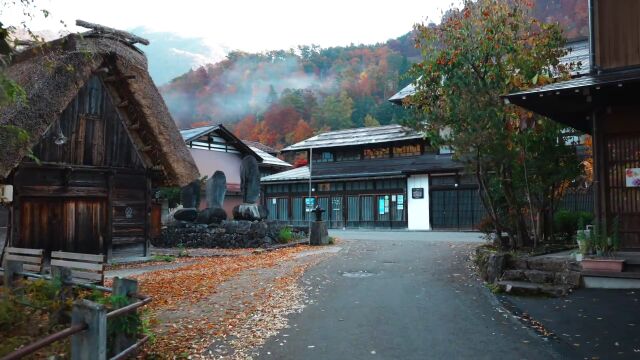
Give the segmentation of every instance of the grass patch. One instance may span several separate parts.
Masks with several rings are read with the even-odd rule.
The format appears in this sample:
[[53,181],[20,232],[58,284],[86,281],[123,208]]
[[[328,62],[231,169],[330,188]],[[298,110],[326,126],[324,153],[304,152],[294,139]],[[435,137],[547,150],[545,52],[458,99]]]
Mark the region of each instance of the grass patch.
[[158,261],[171,262],[175,261],[175,257],[171,255],[155,255],[152,257],[152,261]]

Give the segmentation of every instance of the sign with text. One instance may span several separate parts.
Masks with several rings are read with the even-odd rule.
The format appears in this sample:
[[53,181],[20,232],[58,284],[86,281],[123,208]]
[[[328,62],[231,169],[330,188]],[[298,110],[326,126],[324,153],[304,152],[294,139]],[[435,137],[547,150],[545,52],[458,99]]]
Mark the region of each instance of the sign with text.
[[640,168],[628,168],[630,169],[626,169],[626,187],[640,187]]
[[415,199],[423,199],[424,197],[424,188],[413,188],[411,189],[412,193],[412,198]]
[[308,212],[312,211],[315,207],[315,198],[305,198],[305,204],[306,212]]

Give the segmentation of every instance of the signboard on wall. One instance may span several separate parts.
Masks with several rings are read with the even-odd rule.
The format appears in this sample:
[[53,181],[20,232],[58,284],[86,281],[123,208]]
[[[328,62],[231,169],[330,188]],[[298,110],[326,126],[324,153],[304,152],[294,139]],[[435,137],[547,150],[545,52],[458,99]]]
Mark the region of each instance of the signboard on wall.
[[384,198],[380,197],[378,201],[379,201],[379,214],[381,215],[385,214],[385,202]]
[[424,188],[412,188],[411,191],[412,195],[412,199],[423,199],[424,197]]
[[404,195],[398,195],[397,198],[397,209],[399,210],[403,210],[404,208]]
[[308,212],[312,211],[315,207],[315,198],[307,198],[309,197],[305,198],[305,204],[306,212]]
[[630,169],[626,169],[626,187],[640,187],[640,168],[628,168]]

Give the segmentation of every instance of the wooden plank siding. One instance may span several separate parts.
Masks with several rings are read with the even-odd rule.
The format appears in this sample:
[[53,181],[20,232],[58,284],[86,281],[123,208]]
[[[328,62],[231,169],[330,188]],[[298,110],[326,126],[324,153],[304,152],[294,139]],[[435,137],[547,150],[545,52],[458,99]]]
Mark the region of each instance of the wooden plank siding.
[[637,18],[640,17],[640,0],[595,0],[596,12],[595,24],[596,54],[596,63],[600,68],[605,70],[640,65],[640,23]]
[[[14,191],[13,222],[16,231],[12,231],[11,242],[13,246],[45,249],[46,254],[56,251],[107,255],[108,260],[129,257],[140,257],[145,255],[148,236],[147,231],[147,216],[150,199],[148,185],[150,176],[107,89],[99,77],[94,76],[85,85],[60,116],[59,123],[54,123],[32,151],[40,164],[26,158],[13,174]],[[55,145],[59,127],[68,139],[64,145]]]

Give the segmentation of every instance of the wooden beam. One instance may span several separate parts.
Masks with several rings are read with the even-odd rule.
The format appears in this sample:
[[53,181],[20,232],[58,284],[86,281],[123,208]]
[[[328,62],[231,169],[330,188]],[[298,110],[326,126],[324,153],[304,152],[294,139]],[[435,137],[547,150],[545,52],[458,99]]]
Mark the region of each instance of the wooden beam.
[[131,43],[131,44],[140,43],[144,45],[148,45],[151,43],[147,39],[140,37],[128,32],[93,23],[91,23],[78,19],[75,25],[86,28],[91,29],[99,33],[104,33],[113,35],[127,41]]

